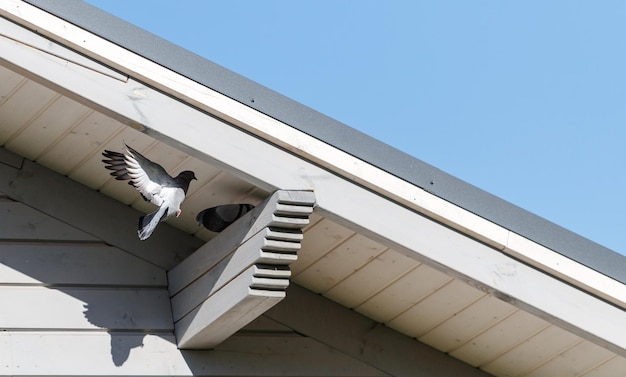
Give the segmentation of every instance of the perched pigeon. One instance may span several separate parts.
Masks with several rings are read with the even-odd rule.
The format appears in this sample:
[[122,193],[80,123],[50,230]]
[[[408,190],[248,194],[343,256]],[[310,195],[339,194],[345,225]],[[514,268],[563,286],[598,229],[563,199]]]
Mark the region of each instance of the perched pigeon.
[[203,210],[197,215],[196,220],[206,228],[214,232],[220,232],[233,223],[238,219],[255,207],[250,204],[225,204]]
[[163,167],[151,161],[126,144],[126,150],[124,154],[107,150],[101,154],[108,159],[103,160],[106,169],[112,170],[111,174],[117,180],[129,180],[129,184],[136,188],[141,194],[144,199],[159,207],[155,212],[140,217],[138,223],[138,235],[141,240],[147,239],[152,233],[160,221],[163,221],[175,214],[177,218],[181,212],[180,206],[185,198],[191,180],[196,178],[193,171],[184,171],[174,178],[169,175]]

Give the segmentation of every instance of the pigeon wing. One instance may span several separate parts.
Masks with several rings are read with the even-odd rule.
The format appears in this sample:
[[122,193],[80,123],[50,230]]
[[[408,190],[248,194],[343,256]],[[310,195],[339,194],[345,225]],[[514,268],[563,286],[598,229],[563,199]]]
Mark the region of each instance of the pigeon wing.
[[157,205],[159,209],[153,213],[140,217],[138,224],[138,235],[141,240],[145,240],[152,234],[158,223],[174,215],[179,216],[181,212],[180,206],[184,199],[191,180],[197,179],[193,171],[183,171],[175,178],[171,177],[162,166],[151,161],[126,144],[126,152],[122,153],[106,150],[102,154],[106,159],[102,160],[105,164],[105,168],[111,171],[111,175],[118,180],[125,180],[139,191],[145,200]]
[[165,170],[162,166],[151,161],[129,146],[126,146],[127,150],[124,156],[124,161],[126,166],[126,170],[132,184],[141,194],[145,199],[158,206],[163,205],[163,200],[162,191],[164,187],[171,187],[176,185],[175,181]]
[[116,180],[130,180],[131,178],[128,174],[126,162],[124,161],[125,157],[122,153],[106,150],[101,154],[108,159],[102,160],[105,164],[105,168],[112,171],[110,174],[115,177]]

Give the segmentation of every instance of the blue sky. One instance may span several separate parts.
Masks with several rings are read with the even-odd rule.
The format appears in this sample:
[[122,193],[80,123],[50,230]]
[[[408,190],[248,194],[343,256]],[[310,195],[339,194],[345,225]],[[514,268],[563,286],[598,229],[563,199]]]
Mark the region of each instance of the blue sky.
[[87,0],[98,7],[370,135],[485,190],[608,247],[626,255],[626,230],[624,226],[626,177],[626,2],[620,1],[376,1],[239,1]]

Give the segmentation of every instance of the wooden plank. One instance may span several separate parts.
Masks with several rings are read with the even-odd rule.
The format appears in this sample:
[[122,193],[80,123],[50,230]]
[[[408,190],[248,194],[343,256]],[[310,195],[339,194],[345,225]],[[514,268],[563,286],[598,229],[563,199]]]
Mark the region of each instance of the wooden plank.
[[181,232],[166,224],[161,224],[159,231],[145,241],[140,241],[136,234],[136,220],[142,214],[116,201],[26,159],[21,170],[16,169],[0,164],[0,190],[13,199],[18,200],[65,223],[70,224],[95,237],[165,269],[169,269],[202,245],[202,241]]
[[581,338],[577,336],[552,325],[522,343],[508,352],[482,367],[487,372],[496,375],[501,375],[511,370],[520,371],[519,375],[529,372],[561,353],[581,342]]
[[8,140],[23,126],[31,121],[39,112],[44,110],[56,97],[57,93],[39,84],[32,81],[28,81],[23,85],[4,102],[0,108],[0,145],[3,145]]
[[383,252],[386,247],[367,238],[359,234],[355,234],[349,239],[332,250],[317,261],[299,273],[298,280],[301,285],[305,285],[309,289],[319,293],[323,293],[344,279],[359,268]]
[[[248,352],[256,358],[264,358],[266,363],[272,360],[273,366],[268,365],[256,372],[260,375],[273,376],[292,375],[290,371],[300,371],[300,375],[315,376],[389,376],[390,375],[365,363],[340,352],[311,338],[296,336],[275,336],[269,335],[265,336],[241,334],[233,336],[215,348],[215,352]],[[314,362],[320,363],[316,366]]]
[[380,377],[389,375],[365,363],[342,353],[310,338],[289,336],[242,336],[232,337],[214,350],[209,351],[195,350],[177,350],[173,334],[126,333],[74,332],[59,333],[55,332],[0,332],[0,374],[16,376],[42,375],[79,376],[91,375],[100,376],[122,375],[129,376],[252,376],[329,376],[348,377],[365,376]]
[[593,368],[580,376],[583,377],[611,377],[615,376],[616,371],[622,371],[626,370],[626,358],[618,356],[614,356],[613,358],[602,364]]
[[4,83],[0,88],[0,106],[6,101],[10,98],[12,92],[14,92],[18,89],[19,85],[22,85],[25,78],[22,76],[4,67],[0,63],[0,82]]
[[261,231],[265,233],[265,237],[269,240],[281,241],[293,243],[301,243],[304,238],[302,231],[298,230],[291,231],[284,229],[280,229],[268,227]]
[[370,319],[293,283],[288,290],[286,299],[281,302],[268,311],[265,316],[299,333],[313,338],[359,360],[363,361],[391,375],[398,376],[415,376],[417,372],[426,377],[462,376],[467,377],[477,376],[487,377],[485,373],[424,344],[399,333]]
[[[595,269],[590,268],[583,264],[561,253],[549,249],[516,233],[510,232],[504,253],[548,273],[557,278],[574,285],[598,297],[609,301],[626,310],[626,289],[624,289],[624,279],[620,282],[616,276],[611,277]],[[613,263],[608,261],[604,263]]]
[[510,316],[478,335],[462,346],[451,352],[449,354],[472,365],[478,367],[484,365],[520,344],[530,337],[546,328],[549,324],[544,320],[524,311],[518,310]]
[[114,134],[121,131],[123,125],[107,116],[97,112],[93,112],[79,123],[57,143],[49,149],[38,158],[37,162],[63,175],[68,175],[76,165],[94,155],[99,155],[101,151],[94,148],[103,144]]
[[88,285],[129,286],[144,286],[167,287],[166,274],[164,270],[114,247],[96,244],[42,244],[15,243],[2,245],[0,249],[0,284]]
[[60,138],[93,110],[64,96],[62,96],[57,99],[26,128],[15,137],[5,144],[5,147],[20,155],[32,160],[36,160],[45,151]]
[[[210,305],[202,305],[198,307],[198,311],[193,311],[191,315],[198,315],[208,320],[202,321],[195,318],[183,318],[175,325],[179,349],[212,349],[227,339],[251,321],[281,301],[286,295],[281,291],[266,291],[266,294],[258,296],[252,294],[241,298],[236,302],[232,300],[224,301],[220,295],[215,296],[216,302],[229,304],[229,312],[206,316]],[[225,287],[224,291],[229,291],[229,287]],[[251,293],[256,293],[256,290],[251,290]]]
[[99,63],[96,61],[56,43],[51,43],[51,41],[41,37],[38,33],[34,33],[30,30],[11,23],[6,20],[1,20],[3,33],[3,37],[12,42],[34,51],[44,52],[64,66],[75,65],[83,67],[87,69],[107,76],[123,82],[128,78],[119,72]]
[[0,312],[0,329],[41,329],[47,331],[51,329],[120,330],[152,330],[171,331],[173,327],[170,311],[169,297],[166,289],[123,289],[60,287],[56,288],[13,286],[0,286],[0,302],[11,304]]
[[[331,289],[327,291],[324,295],[340,303],[349,308],[353,308],[358,306],[401,276],[417,266],[419,263],[413,259],[401,254],[394,250],[389,249],[372,260],[367,264]],[[294,281],[299,283],[297,276]]]
[[0,334],[0,375],[4,375],[6,376],[13,375],[13,363],[11,359],[10,361],[9,355],[11,355],[13,349],[10,336],[7,336],[8,331],[2,331]]
[[44,241],[48,240],[65,241],[82,241],[89,242],[100,241],[95,237],[56,219],[19,202],[4,201],[0,203],[0,239],[7,240],[31,240]]
[[[149,137],[130,127],[123,127],[119,132],[114,134],[102,144],[98,145],[97,153],[92,154],[81,162],[72,167],[68,177],[79,182],[91,188],[104,193],[117,199],[117,195],[111,194],[111,189],[120,188],[129,189],[128,192],[135,195],[139,195],[136,189],[119,181],[113,179],[104,168],[102,152],[106,149],[108,150],[119,151],[123,150],[125,142],[129,145],[140,149],[153,142]],[[120,199],[124,203],[129,204],[135,197],[126,200]],[[101,174],[94,174],[94,172],[101,172]]]
[[[571,377],[580,376],[580,371],[588,370],[613,358],[615,354],[588,341],[584,341],[562,353],[525,375],[529,377],[554,376],[573,376]],[[615,372],[619,374],[625,372],[626,370],[616,371]]]
[[452,280],[452,278],[438,271],[423,264],[421,264],[354,309],[356,311],[380,322],[386,323],[410,307],[414,305]]
[[261,315],[252,321],[247,325],[240,330],[237,334],[254,333],[271,333],[277,335],[281,333],[288,334],[295,334],[292,329],[277,322],[269,318],[264,315]]
[[255,276],[262,277],[278,278],[285,279],[289,279],[291,276],[291,271],[287,265],[267,264],[257,264],[253,267],[255,267]]
[[356,233],[327,219],[323,219],[314,225],[308,228],[305,233],[305,237],[302,244],[302,251],[300,252],[298,261],[291,266],[292,272],[295,277],[317,260]]
[[413,337],[420,337],[446,320],[457,314],[471,304],[483,296],[484,293],[460,281],[455,279],[404,312],[392,320],[388,322],[389,326],[403,333]]
[[47,375],[83,376],[88,375],[164,375],[173,374],[190,375],[191,371],[187,365],[182,354],[177,351],[172,335],[137,333],[72,332],[20,332],[9,331],[0,333],[0,344],[4,343],[9,352],[0,353],[0,369],[8,375],[39,375],[43,373]]
[[234,333],[246,325],[280,301],[285,297],[285,292],[281,290],[274,290],[270,291],[250,288],[254,281],[254,268],[252,267],[242,273],[175,323],[178,346],[183,349],[204,348],[212,348],[219,344]]
[[432,330],[420,337],[419,340],[443,352],[449,352],[459,347],[481,331],[513,313],[517,309],[505,302],[491,296],[484,296],[473,304],[455,315]]
[[13,153],[9,151],[3,147],[0,147],[0,163],[4,164],[8,166],[16,169],[20,169],[23,163],[24,158]]

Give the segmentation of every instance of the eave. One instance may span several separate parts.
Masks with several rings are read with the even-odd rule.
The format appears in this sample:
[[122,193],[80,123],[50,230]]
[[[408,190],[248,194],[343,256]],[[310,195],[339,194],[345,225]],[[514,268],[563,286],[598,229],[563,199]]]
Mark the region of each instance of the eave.
[[[2,3],[0,14],[107,66],[85,62],[81,56],[23,30],[2,39],[0,62],[14,72],[4,71],[8,83],[15,78],[23,86],[8,91],[12,97],[28,84],[34,90],[23,97],[33,99],[45,86],[70,108],[99,113],[111,125],[102,127],[104,144],[96,144],[82,157],[59,154],[47,162],[43,152],[41,162],[61,173],[124,202],[130,194],[108,183],[105,173],[98,175],[99,151],[104,147],[118,148],[126,137],[155,151],[155,157],[176,156],[176,169],[192,166],[203,171],[219,169],[257,202],[277,189],[314,190],[317,202],[315,221],[305,232],[312,240],[293,267],[294,281],[402,332],[480,367],[494,361],[473,353],[462,345],[517,316],[530,328],[529,340],[537,334],[573,334],[565,349],[583,349],[597,345],[625,357],[626,339],[617,329],[626,329],[624,314],[626,299],[623,283],[545,247],[505,227],[462,208],[376,166],[181,75],[39,9],[15,0]],[[16,128],[1,138],[8,148],[27,156],[37,135],[16,142],[34,128],[30,118],[16,123]],[[480,328],[471,328],[458,347],[448,336],[462,327],[461,314],[488,313],[496,308],[501,314]],[[445,304],[429,326],[421,329],[413,325],[423,312],[423,306],[434,307],[437,300],[454,302],[446,313]],[[394,302],[390,310],[388,301],[407,287],[435,281],[431,288],[418,295]],[[72,144],[69,136],[62,141],[45,140],[42,152]],[[205,208],[205,197],[187,202],[190,214]],[[347,247],[370,250],[371,254],[350,259]],[[374,279],[370,286],[360,285],[369,271],[380,271],[380,279]],[[191,216],[174,225],[193,234]],[[32,115],[46,114],[51,98]],[[604,363],[615,358],[598,350]],[[392,269],[394,263],[404,263],[403,268]],[[331,268],[343,258],[340,269]],[[197,233],[206,240],[212,235]],[[254,151],[254,158],[245,152]]]

